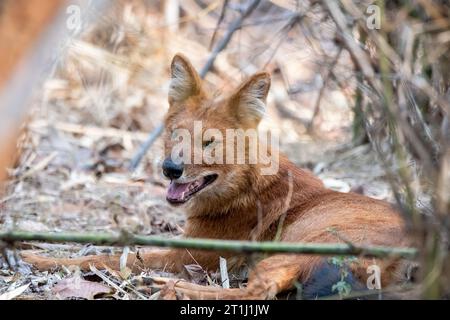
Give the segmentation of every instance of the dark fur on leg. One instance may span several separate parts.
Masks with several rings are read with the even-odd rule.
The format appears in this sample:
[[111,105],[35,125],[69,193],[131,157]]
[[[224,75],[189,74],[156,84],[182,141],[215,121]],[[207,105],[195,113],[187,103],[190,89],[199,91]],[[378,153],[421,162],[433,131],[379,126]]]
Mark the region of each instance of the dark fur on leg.
[[[342,268],[332,264],[325,260],[318,268],[316,268],[308,279],[303,285],[303,299],[315,299],[330,296],[334,296],[338,294],[337,290],[333,290],[333,285],[337,284],[341,280],[342,272]],[[362,283],[349,271],[348,272],[347,276],[343,279],[347,284],[351,286],[351,292],[367,290],[366,286]]]

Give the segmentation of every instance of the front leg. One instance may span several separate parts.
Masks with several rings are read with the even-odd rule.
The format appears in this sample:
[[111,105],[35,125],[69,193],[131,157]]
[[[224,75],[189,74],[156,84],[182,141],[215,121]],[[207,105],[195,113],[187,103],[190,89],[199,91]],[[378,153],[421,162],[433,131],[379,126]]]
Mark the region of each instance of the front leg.
[[[310,273],[320,261],[320,258],[308,256],[289,255],[279,254],[260,261],[250,273],[247,287],[243,288],[224,289],[217,286],[203,286],[187,282],[182,280],[175,282],[173,287],[176,292],[191,299],[204,299],[208,300],[223,299],[228,300],[271,299],[275,298],[278,293],[290,289],[298,279],[303,280],[308,277]],[[174,279],[154,278],[155,284],[161,286]]]
[[[138,273],[145,269],[163,269],[169,272],[180,272],[183,265],[188,263],[182,250],[170,249],[144,249],[134,253],[129,253],[127,257],[127,265],[133,272]],[[89,271],[91,264],[99,269],[109,268],[113,270],[120,270],[120,262],[121,254],[109,255],[94,255],[75,258],[58,258],[46,257],[27,252],[22,252],[21,256],[24,261],[43,271],[52,269],[56,267],[67,266],[77,266],[84,271]]]

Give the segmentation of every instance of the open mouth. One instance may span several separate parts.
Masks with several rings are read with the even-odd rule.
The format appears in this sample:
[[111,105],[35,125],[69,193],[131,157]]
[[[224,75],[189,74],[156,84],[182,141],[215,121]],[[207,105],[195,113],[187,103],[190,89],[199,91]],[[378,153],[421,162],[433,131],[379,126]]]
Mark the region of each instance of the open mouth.
[[186,183],[179,183],[172,181],[171,182],[168,189],[166,198],[169,203],[175,204],[179,204],[184,203],[189,200],[192,196],[200,191],[210,184],[215,181],[218,176],[217,174],[212,174],[200,178],[196,180]]

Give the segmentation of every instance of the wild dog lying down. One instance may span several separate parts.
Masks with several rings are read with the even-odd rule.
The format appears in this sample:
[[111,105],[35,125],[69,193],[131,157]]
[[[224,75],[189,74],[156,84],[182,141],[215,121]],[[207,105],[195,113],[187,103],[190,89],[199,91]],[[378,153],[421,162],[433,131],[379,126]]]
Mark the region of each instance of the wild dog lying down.
[[[170,106],[165,121],[165,142],[167,157],[163,164],[163,172],[171,181],[167,194],[167,200],[174,205],[184,205],[187,216],[185,237],[225,239],[271,241],[280,230],[279,240],[290,242],[315,242],[319,243],[348,241],[357,245],[405,246],[409,244],[405,234],[402,219],[389,203],[352,193],[341,193],[326,189],[320,180],[307,171],[296,167],[283,156],[278,159],[279,170],[275,174],[262,175],[260,171],[262,164],[227,164],[209,163],[204,159],[198,164],[173,161],[172,151],[177,142],[173,135],[180,129],[194,135],[194,121],[202,121],[203,130],[213,128],[223,132],[227,129],[256,129],[263,115],[266,97],[270,86],[270,75],[263,72],[253,75],[228,97],[220,100],[210,97],[197,73],[187,59],[181,55],[175,55],[171,65],[171,83],[169,95]],[[297,282],[316,285],[321,279],[337,278],[329,273],[338,272],[328,265],[326,257],[307,255],[276,254],[264,258],[251,269],[248,284],[245,289],[238,288],[226,289],[200,286],[177,281],[176,290],[192,298],[223,299],[272,298],[277,294],[290,288]],[[174,249],[141,251],[128,257],[128,266],[134,270],[163,268],[173,272],[181,272],[184,265],[196,262],[206,269],[213,270],[218,269],[219,255],[227,258],[230,269],[237,269],[245,263],[246,256],[228,252],[216,252]],[[23,259],[41,269],[47,269],[60,265],[77,265],[86,270],[92,264],[99,268],[106,267],[119,269],[119,256],[90,256],[73,259],[55,259],[26,254]],[[400,279],[403,261],[399,259],[378,260],[361,258],[358,262],[350,266],[352,279],[357,283],[366,283],[368,266],[375,263],[381,268],[381,281],[383,287]],[[225,148],[225,140],[203,138],[201,146],[192,146],[191,153],[205,150],[214,146],[216,151]],[[320,295],[324,285],[316,286],[310,296]],[[326,284],[330,288],[339,278]],[[249,155],[248,143],[244,152]],[[290,201],[285,200],[291,190]]]

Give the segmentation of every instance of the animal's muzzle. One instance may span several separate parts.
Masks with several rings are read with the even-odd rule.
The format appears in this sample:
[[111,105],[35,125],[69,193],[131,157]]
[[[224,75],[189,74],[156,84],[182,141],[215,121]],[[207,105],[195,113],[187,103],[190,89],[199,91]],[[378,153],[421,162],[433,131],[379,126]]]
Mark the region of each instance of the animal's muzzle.
[[184,168],[184,164],[183,163],[179,164],[174,163],[171,158],[166,158],[163,163],[162,165],[163,173],[166,177],[172,180],[178,179],[183,173]]

